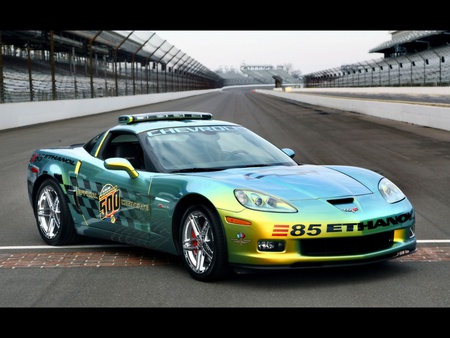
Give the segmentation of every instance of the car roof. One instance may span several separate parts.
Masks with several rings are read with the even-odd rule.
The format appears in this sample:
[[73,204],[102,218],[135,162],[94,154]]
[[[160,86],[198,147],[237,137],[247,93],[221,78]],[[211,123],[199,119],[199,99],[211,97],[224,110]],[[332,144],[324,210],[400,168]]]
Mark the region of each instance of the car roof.
[[223,125],[236,125],[236,124],[228,121],[214,120],[212,113],[185,111],[166,111],[162,112],[155,112],[138,114],[122,115],[118,117],[118,126],[111,128],[111,130],[127,130],[134,134],[138,134],[152,129],[197,126],[207,126],[220,124]]

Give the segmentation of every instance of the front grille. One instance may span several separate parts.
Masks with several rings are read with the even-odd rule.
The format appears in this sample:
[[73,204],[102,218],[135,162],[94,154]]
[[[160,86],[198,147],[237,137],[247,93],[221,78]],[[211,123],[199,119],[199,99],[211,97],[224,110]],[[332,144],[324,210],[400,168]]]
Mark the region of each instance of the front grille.
[[319,257],[364,254],[390,248],[393,245],[394,231],[390,231],[377,234],[358,237],[334,238],[300,240],[300,250],[302,255],[309,256],[315,256]]

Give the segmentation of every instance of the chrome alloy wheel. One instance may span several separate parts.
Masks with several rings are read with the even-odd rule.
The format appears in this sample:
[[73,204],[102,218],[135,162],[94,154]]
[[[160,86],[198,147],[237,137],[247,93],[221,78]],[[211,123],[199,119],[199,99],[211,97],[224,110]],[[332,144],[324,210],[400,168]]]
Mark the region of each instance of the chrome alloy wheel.
[[191,270],[197,274],[205,273],[210,267],[213,262],[214,254],[214,238],[209,219],[200,211],[196,210],[191,213],[185,218],[185,222],[182,226],[182,249],[185,260]]
[[61,226],[60,223],[61,211],[60,200],[56,191],[50,186],[46,186],[43,190],[41,190],[37,200],[36,209],[38,224],[41,232],[46,238],[51,239],[55,238],[60,231]]

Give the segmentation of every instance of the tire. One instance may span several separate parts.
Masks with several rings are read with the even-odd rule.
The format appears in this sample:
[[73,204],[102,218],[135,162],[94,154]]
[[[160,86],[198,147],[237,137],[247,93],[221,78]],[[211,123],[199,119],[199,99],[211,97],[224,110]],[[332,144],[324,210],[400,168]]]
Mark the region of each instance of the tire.
[[54,179],[47,179],[40,186],[36,196],[34,209],[39,233],[43,240],[49,245],[56,246],[73,244],[79,240],[79,235],[77,235],[71,215],[68,208],[67,201],[59,184]]
[[215,281],[226,278],[230,272],[230,268],[228,264],[227,251],[224,232],[218,214],[210,208],[204,205],[191,205],[185,212],[182,218],[179,244],[183,264],[193,278],[200,281],[207,282]]

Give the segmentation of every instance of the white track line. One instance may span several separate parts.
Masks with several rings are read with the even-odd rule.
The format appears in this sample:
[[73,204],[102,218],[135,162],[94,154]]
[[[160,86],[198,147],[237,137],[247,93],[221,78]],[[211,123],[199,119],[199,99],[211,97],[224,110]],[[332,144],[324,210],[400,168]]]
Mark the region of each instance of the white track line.
[[[127,247],[132,248],[137,248],[139,247],[125,245],[121,244],[112,244],[110,245],[87,245],[65,246],[47,246],[49,245],[41,246],[0,246],[0,250],[28,250],[43,249],[47,250],[52,249],[78,249],[101,248],[116,248],[114,247],[125,248]],[[417,240],[417,244],[421,244],[425,243],[429,244],[450,243],[450,240]]]

